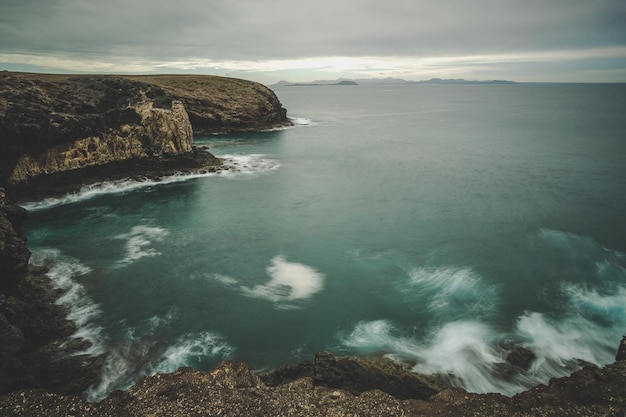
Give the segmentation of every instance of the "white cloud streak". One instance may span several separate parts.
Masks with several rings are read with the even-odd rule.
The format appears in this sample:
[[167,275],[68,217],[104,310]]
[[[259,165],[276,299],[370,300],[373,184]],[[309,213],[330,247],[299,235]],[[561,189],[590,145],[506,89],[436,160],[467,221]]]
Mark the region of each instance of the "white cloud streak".
[[423,75],[484,74],[490,70],[503,74],[506,66],[516,65],[515,71],[529,78],[541,76],[539,67],[530,64],[569,63],[559,71],[582,71],[577,62],[595,60],[592,69],[596,75],[604,71],[621,74],[621,69],[605,61],[626,60],[626,4],[621,0],[529,0],[522,2],[515,0],[448,0],[426,1],[401,0],[391,3],[378,0],[311,1],[299,0],[232,0],[227,2],[212,0],[110,0],[106,2],[91,0],[2,0],[0,19],[0,64],[24,65],[68,71],[117,72],[200,71],[220,73],[280,75],[299,70],[309,70],[311,78],[320,73],[418,77]]

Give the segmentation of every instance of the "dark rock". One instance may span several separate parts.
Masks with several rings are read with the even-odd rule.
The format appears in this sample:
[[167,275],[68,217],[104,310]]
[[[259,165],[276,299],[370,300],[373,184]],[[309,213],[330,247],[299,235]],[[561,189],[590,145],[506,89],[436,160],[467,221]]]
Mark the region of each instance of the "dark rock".
[[296,364],[290,364],[281,366],[269,372],[260,375],[261,380],[268,386],[276,386],[286,384],[302,378],[314,378],[314,363],[310,361],[304,361]]
[[401,399],[425,399],[442,390],[442,386],[438,385],[435,379],[412,372],[401,365],[389,359],[382,357],[341,357],[337,358],[329,352],[323,351],[316,354],[314,368],[314,383],[332,388],[342,388],[354,394],[359,394],[368,390],[377,389]]
[[514,345],[510,345],[508,351],[506,358],[507,363],[523,371],[528,371],[536,359],[536,355],[529,349],[520,346]]
[[0,291],[7,291],[16,286],[20,278],[25,274],[31,254],[27,246],[26,240],[21,231],[21,226],[26,217],[26,211],[20,207],[9,202],[6,197],[4,189],[0,188]]
[[102,358],[76,355],[78,346],[67,342],[74,339],[68,339],[76,330],[75,324],[67,319],[67,311],[55,302],[61,293],[51,287],[50,279],[46,275],[46,269],[28,265],[29,252],[26,245],[26,241],[20,229],[26,211],[10,203],[0,190],[0,236],[2,283],[0,287],[0,393],[22,388],[35,387],[47,388],[60,393],[80,393],[96,381],[102,364]]
[[[473,394],[458,388],[445,389],[425,399],[400,400],[377,389],[366,391],[356,395],[342,388],[333,388],[314,384],[312,378],[304,377],[272,387],[268,386],[244,364],[225,361],[208,373],[184,368],[170,374],[157,374],[143,379],[126,392],[116,391],[100,403],[93,404],[77,397],[55,394],[42,390],[23,390],[0,396],[0,413],[3,417],[24,416],[140,416],[308,416],[438,416],[442,417],[485,416],[517,417],[538,416],[623,416],[626,411],[626,361],[615,362],[603,368],[586,368],[567,377],[555,379],[547,386],[543,385],[509,398],[499,394]],[[317,356],[328,365],[341,363],[339,359],[325,352]]]
[[623,336],[619,346],[618,351],[616,355],[616,361],[626,361],[626,336]]

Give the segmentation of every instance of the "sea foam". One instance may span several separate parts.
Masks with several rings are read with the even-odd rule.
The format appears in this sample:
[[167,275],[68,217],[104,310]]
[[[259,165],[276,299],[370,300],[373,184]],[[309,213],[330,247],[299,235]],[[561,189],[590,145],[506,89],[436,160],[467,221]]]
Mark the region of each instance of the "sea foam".
[[149,189],[156,186],[187,181],[195,179],[222,176],[233,178],[240,176],[273,171],[281,167],[279,162],[260,154],[250,155],[224,155],[220,156],[224,164],[224,168],[213,172],[181,173],[154,179],[125,179],[114,181],[106,181],[82,186],[79,191],[59,197],[52,197],[37,201],[25,202],[20,204],[29,211],[37,211],[74,203],[109,194],[122,194],[145,188]]
[[126,390],[137,382],[140,378],[158,373],[165,373],[172,372],[183,366],[190,366],[200,369],[207,368],[205,361],[226,359],[234,352],[234,348],[219,334],[211,331],[189,332],[172,338],[171,332],[179,316],[177,309],[172,309],[164,316],[152,316],[131,325],[125,320],[118,323],[120,330],[119,342],[114,343],[108,340],[107,353],[107,358],[104,365],[99,383],[91,387],[87,392],[87,398],[91,401],[99,401],[105,398],[112,391],[118,389]]
[[440,318],[446,318],[451,319],[464,317],[468,315],[477,316],[487,316],[494,313],[499,299],[496,285],[490,285],[478,274],[469,268],[446,266],[433,268],[427,267],[413,268],[408,272],[409,280],[401,284],[401,290],[404,294],[406,301],[412,304],[427,305],[429,312]]
[[77,259],[63,255],[58,249],[43,248],[32,251],[31,263],[35,265],[46,265],[49,269],[47,274],[55,287],[64,291],[56,302],[66,307],[69,311],[67,319],[74,321],[79,329],[71,337],[78,339],[83,339],[90,342],[90,346],[76,354],[98,355],[104,352],[103,339],[103,328],[97,322],[102,313],[99,305],[94,302],[87,294],[86,288],[75,279],[91,272],[91,268],[83,264]]
[[241,289],[244,295],[251,297],[265,299],[270,301],[280,308],[294,308],[298,307],[298,303],[310,298],[323,289],[324,276],[313,268],[303,264],[286,261],[283,256],[277,256],[272,259],[271,264],[266,270],[271,279],[265,284],[252,287],[242,286]]
[[154,242],[162,242],[169,233],[166,229],[143,225],[133,226],[129,233],[117,235],[113,238],[126,241],[126,257],[117,262],[117,266],[126,266],[139,260],[146,257],[154,257],[161,253],[151,246]]
[[271,172],[279,169],[281,165],[279,161],[268,157],[262,154],[248,154],[244,155],[238,154],[228,154],[219,156],[224,159],[225,170],[221,172],[221,177],[238,178],[246,178],[252,175],[257,174]]
[[[450,383],[472,392],[497,392],[507,395],[512,395],[539,384],[546,384],[551,378],[569,375],[587,362],[602,366],[613,362],[620,337],[626,327],[626,271],[623,254],[601,246],[591,238],[552,230],[542,230],[534,236],[539,238],[538,250],[554,252],[548,257],[551,266],[557,265],[562,274],[560,283],[546,283],[550,289],[547,293],[556,300],[546,304],[546,311],[524,311],[508,328],[498,321],[500,304],[497,285],[488,284],[484,278],[466,267],[424,267],[409,269],[408,278],[398,284],[398,289],[407,303],[424,307],[431,320],[424,336],[424,330],[398,326],[388,319],[359,322],[349,332],[338,335],[342,344],[359,354],[383,353],[397,360],[416,363],[414,371],[427,374],[439,374],[448,378]],[[519,370],[512,374],[503,370],[511,367],[505,360],[512,344],[533,351],[536,358],[528,370]],[[537,288],[541,293],[548,290]]]

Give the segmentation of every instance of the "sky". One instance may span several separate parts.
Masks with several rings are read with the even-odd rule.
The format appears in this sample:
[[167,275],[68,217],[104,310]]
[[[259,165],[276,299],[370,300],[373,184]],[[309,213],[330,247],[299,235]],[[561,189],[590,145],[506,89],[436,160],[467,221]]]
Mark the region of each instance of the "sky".
[[470,80],[503,79],[524,82],[626,82],[626,0],[267,0],[0,0],[0,70],[60,73],[111,73],[124,74],[181,73],[232,76],[270,84],[280,80],[299,81],[395,77],[410,80],[437,78],[464,78]]

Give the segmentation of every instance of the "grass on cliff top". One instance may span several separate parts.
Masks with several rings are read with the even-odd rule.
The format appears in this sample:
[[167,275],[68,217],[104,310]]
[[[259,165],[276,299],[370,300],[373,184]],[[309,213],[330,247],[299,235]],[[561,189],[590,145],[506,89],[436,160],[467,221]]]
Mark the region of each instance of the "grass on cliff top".
[[140,82],[157,85],[171,95],[185,99],[217,101],[229,101],[234,99],[240,102],[245,102],[259,93],[265,95],[271,91],[262,84],[252,81],[234,78],[209,75],[120,75],[78,74],[53,74],[35,73],[5,72],[10,75],[30,80],[37,80],[47,82],[61,82],[78,78],[101,77],[117,77]]
[[180,98],[191,111],[194,103],[203,104],[209,103],[217,109],[235,115],[250,113],[250,109],[255,109],[269,105],[274,100],[272,91],[263,85],[252,81],[234,78],[204,75],[145,75],[141,76],[123,76],[127,79],[157,85],[169,95]]

